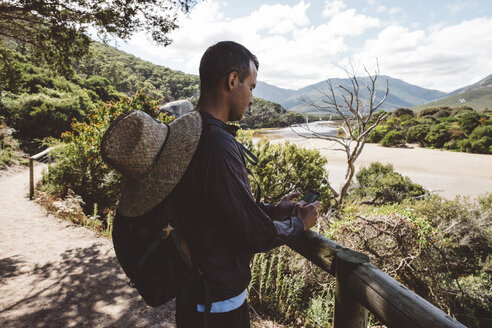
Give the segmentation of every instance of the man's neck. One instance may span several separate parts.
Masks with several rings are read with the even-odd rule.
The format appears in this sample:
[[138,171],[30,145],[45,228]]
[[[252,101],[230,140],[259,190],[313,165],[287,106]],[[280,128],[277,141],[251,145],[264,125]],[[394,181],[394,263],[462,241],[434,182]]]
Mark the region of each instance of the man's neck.
[[216,98],[210,98],[201,96],[195,109],[205,112],[209,114],[215,118],[225,123],[229,122],[228,121],[228,107],[224,101],[220,99]]

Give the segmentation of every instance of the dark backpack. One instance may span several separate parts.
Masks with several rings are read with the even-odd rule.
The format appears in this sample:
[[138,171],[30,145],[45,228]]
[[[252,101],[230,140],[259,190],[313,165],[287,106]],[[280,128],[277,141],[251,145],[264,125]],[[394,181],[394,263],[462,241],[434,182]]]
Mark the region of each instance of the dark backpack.
[[[185,290],[184,294],[188,294],[191,284],[198,281],[203,287],[203,298],[206,305],[210,303],[210,292],[207,284],[202,275],[198,264],[192,265],[190,254],[186,243],[183,237],[178,220],[173,208],[173,193],[172,193],[155,208],[143,216],[129,218],[117,213],[114,222],[112,237],[116,256],[125,273],[130,279],[130,286],[135,287],[146,303],[153,307],[161,305],[178,296],[181,290]],[[237,143],[245,159],[253,165],[257,164],[257,158],[239,142]],[[256,197],[258,203],[261,197],[261,190],[259,184]],[[248,173],[254,177],[253,173],[248,169]]]
[[155,209],[141,217],[131,218],[125,217],[117,213],[112,234],[114,247],[117,258],[125,273],[130,279],[130,286],[136,288],[146,303],[153,307],[161,305],[176,297],[180,290],[190,277],[192,271],[189,253],[178,225],[172,218],[173,217],[169,209],[169,202],[164,201]]

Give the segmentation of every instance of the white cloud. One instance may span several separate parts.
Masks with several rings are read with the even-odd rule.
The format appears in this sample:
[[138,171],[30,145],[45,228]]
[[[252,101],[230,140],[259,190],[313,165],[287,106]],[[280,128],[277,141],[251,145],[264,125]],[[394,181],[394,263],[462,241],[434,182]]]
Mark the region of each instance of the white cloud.
[[329,30],[336,34],[341,35],[351,35],[349,36],[361,35],[366,29],[378,26],[380,23],[378,19],[364,15],[356,14],[355,9],[348,9],[348,10],[341,12],[335,16],[328,22]]
[[[401,20],[383,21],[368,15],[361,14],[341,1],[325,1],[325,8],[331,8],[332,12],[322,23],[313,24],[308,16],[309,2],[301,0],[295,5],[264,5],[242,17],[232,19],[224,16],[224,4],[214,0],[198,3],[188,17],[181,18],[180,28],[171,34],[174,43],[166,48],[153,46],[142,33],[133,38],[123,50],[127,50],[155,63],[198,75],[199,60],[207,47],[221,40],[233,40],[242,44],[256,54],[260,61],[259,80],[275,84],[280,87],[298,88],[332,77],[346,77],[341,67],[344,58],[352,58],[354,63],[360,62],[370,67],[378,57],[382,73],[425,87],[449,91],[476,81],[492,72],[492,18],[483,18],[465,21],[460,24],[448,26],[442,25],[423,28],[424,24],[402,26]],[[401,8],[389,8],[388,13],[401,13]],[[358,46],[357,42],[365,39],[365,43]]]
[[366,41],[365,47],[360,56],[360,61],[368,65],[372,65],[377,57],[384,74],[401,78],[408,82],[429,88],[434,88],[446,91],[451,91],[458,87],[455,81],[466,81],[466,83],[472,83],[491,73],[492,67],[492,19],[479,18],[466,21],[456,25],[446,26],[435,26],[425,30],[411,30],[405,27],[397,26],[390,26],[381,31],[376,38]]
[[[353,9],[343,10],[328,19],[326,23],[315,26],[310,21],[306,13],[311,4],[302,0],[294,5],[263,5],[248,15],[234,19],[226,19],[222,13],[223,4],[211,0],[206,2],[200,2],[193,10],[188,18],[182,17],[180,23],[181,27],[170,35],[174,41],[172,45],[166,48],[155,47],[142,35],[132,39],[127,47],[133,49],[139,49],[145,59],[190,73],[197,74],[201,56],[208,46],[222,40],[233,40],[242,44],[256,54],[260,62],[259,79],[281,87],[298,88],[317,82],[335,74],[340,75],[342,71],[334,65],[348,48],[343,37],[360,35],[368,28],[379,25],[378,19],[359,14]],[[341,9],[346,8],[342,1],[334,1],[334,7]]]
[[340,0],[326,0],[325,3],[325,7],[322,13],[323,17],[331,17],[337,14],[346,8],[344,1]]

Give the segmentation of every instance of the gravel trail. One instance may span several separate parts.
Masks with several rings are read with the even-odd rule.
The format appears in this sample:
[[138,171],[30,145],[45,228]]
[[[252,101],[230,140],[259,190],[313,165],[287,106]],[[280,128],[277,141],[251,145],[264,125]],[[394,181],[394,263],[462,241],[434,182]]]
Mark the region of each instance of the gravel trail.
[[[117,263],[111,241],[90,230],[56,218],[47,214],[43,208],[28,199],[28,169],[24,167],[16,167],[0,172],[0,327],[175,327],[174,302],[154,309],[145,305],[134,289],[127,285],[128,280]],[[39,176],[40,165],[35,168]]]

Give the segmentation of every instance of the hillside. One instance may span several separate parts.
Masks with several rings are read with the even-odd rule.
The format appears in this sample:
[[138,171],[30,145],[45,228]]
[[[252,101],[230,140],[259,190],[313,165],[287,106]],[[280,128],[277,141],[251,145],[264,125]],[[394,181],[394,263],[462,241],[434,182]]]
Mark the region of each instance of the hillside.
[[[386,80],[389,83],[390,91],[388,98],[381,108],[385,110],[392,111],[401,107],[410,107],[439,98],[446,96],[444,92],[422,88],[391,77],[381,75],[376,83],[377,101],[385,94]],[[322,98],[322,93],[327,93],[328,89],[327,81],[324,81],[296,90],[283,89],[274,87],[265,83],[259,84],[255,90],[256,94],[268,100],[277,101],[288,110],[303,113],[315,113],[319,111],[306,103],[306,99],[310,99],[317,104],[321,104]],[[358,78],[361,83],[360,94],[363,99],[367,99],[368,92],[364,85],[370,80],[366,77]],[[351,88],[351,84],[349,79],[337,79],[330,79],[335,87],[341,85],[347,88]],[[275,90],[275,100],[269,97],[269,90]],[[340,90],[336,90],[337,100],[342,101]]]
[[456,90],[450,93],[447,97],[434,101],[429,102],[413,108],[415,111],[419,111],[425,108],[442,107],[456,107],[467,106],[479,111],[482,111],[486,109],[492,109],[492,75],[490,75],[476,83]]
[[[130,96],[141,90],[149,99],[160,104],[179,99],[187,99],[195,103],[199,96],[199,76],[187,74],[148,62],[109,46],[95,42],[91,45],[90,54],[82,60],[74,63],[73,72],[65,76],[58,74],[50,67],[40,62],[27,50],[14,44],[2,44],[0,39],[0,75],[0,119],[16,131],[15,137],[21,140],[22,147],[30,152],[36,150],[42,144],[37,141],[49,137],[59,138],[63,132],[69,130],[72,119],[83,121],[89,112],[110,101],[116,101],[123,96]],[[300,114],[294,113],[286,115],[286,111],[281,105],[265,100],[257,98],[245,116],[245,120],[238,123],[246,127],[272,127],[283,126],[304,120]]]

